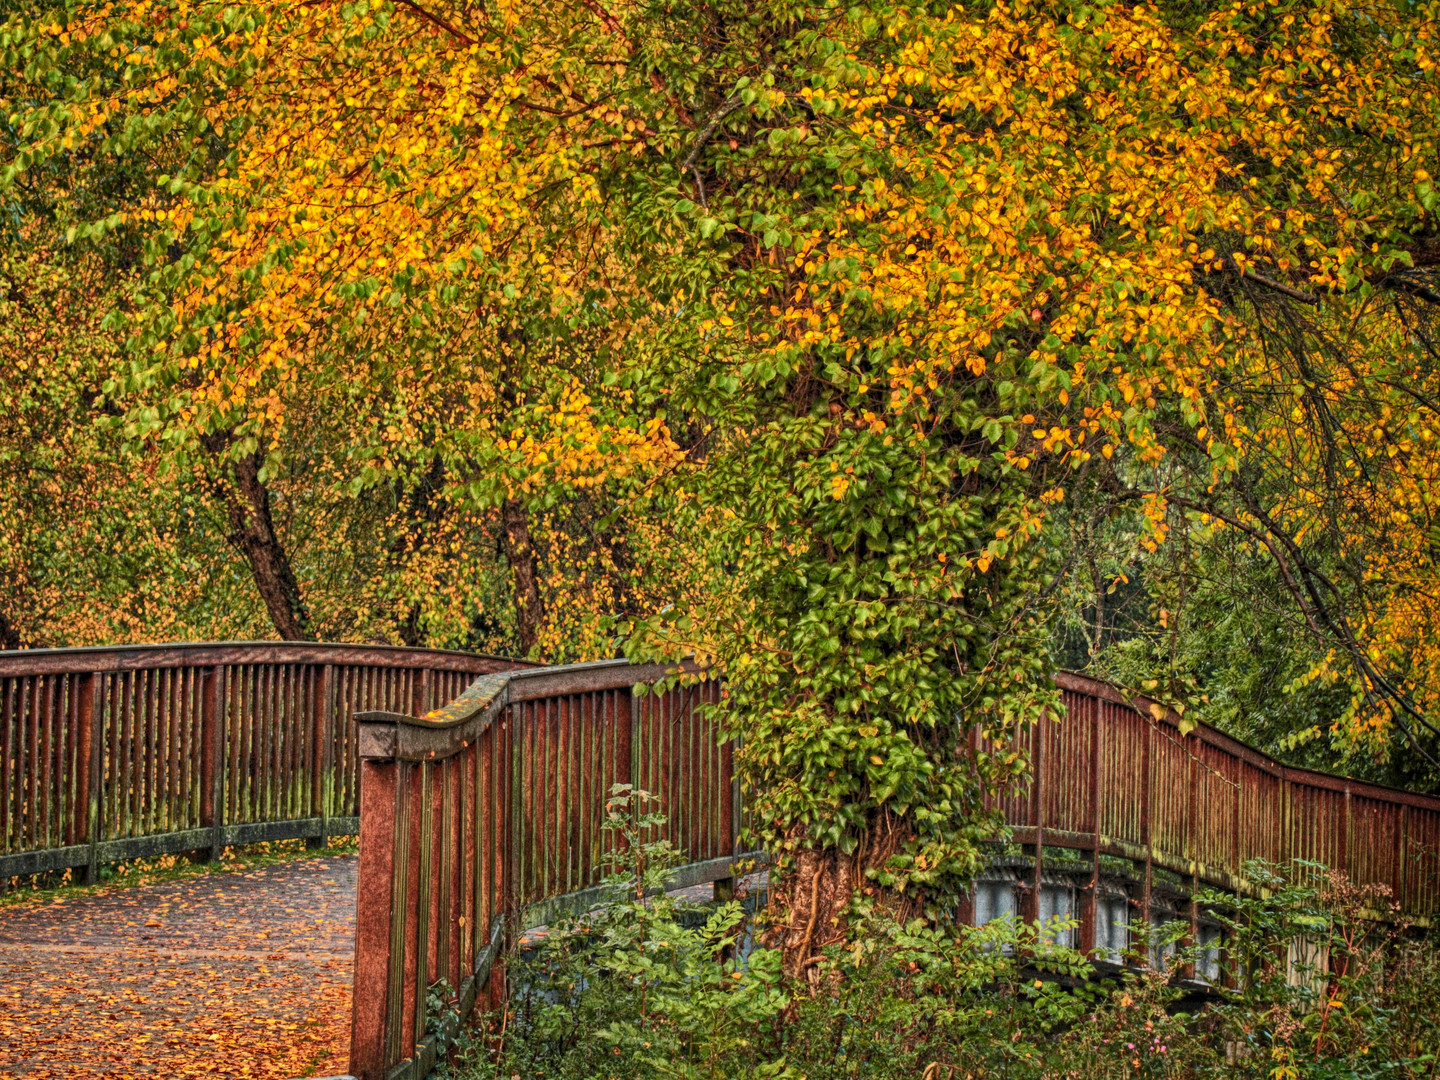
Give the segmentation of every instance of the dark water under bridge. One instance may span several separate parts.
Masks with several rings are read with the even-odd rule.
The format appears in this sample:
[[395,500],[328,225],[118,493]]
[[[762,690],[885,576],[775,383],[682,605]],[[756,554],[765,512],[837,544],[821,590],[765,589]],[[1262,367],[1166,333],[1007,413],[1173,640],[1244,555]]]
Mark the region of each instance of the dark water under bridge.
[[[665,832],[690,858],[676,885],[730,881],[744,814],[729,747],[719,744],[700,707],[719,693],[712,681],[639,696],[632,688],[661,678],[661,668],[608,662],[548,668],[461,653],[365,646],[231,643],[0,653],[0,879],[68,869],[82,880],[106,863],[269,840],[360,834],[349,1043],[350,1070],[364,1080],[424,1075],[433,1059],[434,1032],[423,989],[442,978],[460,990],[462,1013],[500,994],[496,958],[507,935],[592,902],[604,869],[603,800],[613,782],[628,781],[660,795],[669,818]],[[1209,943],[1215,934],[1192,897],[1200,885],[1245,891],[1245,861],[1311,859],[1388,889],[1407,915],[1428,924],[1440,906],[1440,803],[1437,799],[1287,767],[1212,729],[1181,737],[1173,716],[1153,719],[1147,702],[1080,676],[1060,674],[1067,717],[1022,733],[1034,779],[999,800],[1013,835],[961,917],[978,922],[1010,911],[1029,919],[1067,913],[1079,921],[1072,942],[1083,949],[1119,950],[1139,921],[1189,920],[1193,941]],[[262,1031],[269,997],[247,998]],[[352,935],[343,912],[324,940]],[[285,908],[244,916],[284,923]],[[329,948],[326,954],[351,979],[350,961]],[[164,982],[185,993],[185,975]],[[0,1026],[0,1066],[8,1035]]]

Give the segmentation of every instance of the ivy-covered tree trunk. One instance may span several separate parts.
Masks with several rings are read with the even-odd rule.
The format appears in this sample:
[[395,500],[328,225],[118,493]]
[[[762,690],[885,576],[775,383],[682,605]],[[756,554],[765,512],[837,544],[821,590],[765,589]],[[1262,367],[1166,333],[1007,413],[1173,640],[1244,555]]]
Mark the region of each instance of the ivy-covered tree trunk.
[[[916,839],[912,826],[902,818],[882,812],[874,817],[856,849],[847,854],[838,847],[821,848],[802,847],[782,874],[771,883],[774,900],[787,916],[771,928],[772,944],[781,950],[786,970],[796,978],[809,980],[825,947],[843,942],[848,934],[850,917],[857,902],[878,893],[873,883],[893,857]],[[890,916],[905,919],[923,912],[923,897],[895,894],[884,897]]]
[[[975,385],[941,405],[928,430],[842,422],[825,399],[797,379],[768,411],[711,456],[704,499],[677,503],[681,534],[709,559],[686,607],[650,620],[651,640],[726,658],[722,723],[743,741],[736,761],[749,798],[754,844],[772,853],[773,918],[767,934],[793,976],[810,976],[824,947],[843,940],[855,915],[877,907],[901,918],[949,911],[985,860],[982,843],[999,825],[986,798],[1022,773],[1026,762],[1009,750],[1012,734],[1056,703],[1047,675],[1039,605],[1044,566],[1022,532],[1030,478],[995,452],[1006,444],[971,430],[986,391]],[[997,530],[1012,537],[998,562],[992,545]]]

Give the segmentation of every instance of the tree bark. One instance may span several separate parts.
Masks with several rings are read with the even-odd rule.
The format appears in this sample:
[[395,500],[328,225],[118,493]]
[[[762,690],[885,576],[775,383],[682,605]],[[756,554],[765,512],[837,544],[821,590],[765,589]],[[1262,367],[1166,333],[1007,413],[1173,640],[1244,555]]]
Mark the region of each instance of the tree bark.
[[232,468],[238,499],[232,498],[229,502],[232,535],[247,557],[253,578],[275,626],[283,640],[311,640],[310,617],[286,551],[274,528],[268,490],[258,476],[263,457],[257,452],[234,461]]
[[[230,539],[245,555],[252,577],[281,640],[296,641],[314,640],[309,614],[286,550],[275,529],[268,490],[259,475],[264,459],[263,448],[229,463],[230,483],[216,483],[217,494],[225,508],[231,527]],[[221,453],[230,446],[228,434],[206,438],[206,446],[213,453]]]
[[517,614],[517,636],[522,653],[528,654],[537,644],[543,611],[538,582],[537,565],[525,506],[519,499],[508,498],[502,503],[501,512],[506,559],[510,567]]
[[27,647],[26,643],[12,621],[5,612],[0,611],[0,650],[13,650]]
[[[866,871],[883,866],[912,834],[903,821],[884,813],[871,827],[863,845],[849,856],[834,848],[800,850],[784,873],[772,883],[772,897],[777,910],[785,914],[785,921],[771,926],[766,935],[768,944],[781,950],[784,969],[795,979],[813,983],[819,979],[816,963],[825,947],[843,940],[847,932],[847,911],[857,892],[870,892]],[[915,916],[923,908],[918,898],[874,887],[878,899],[903,921]]]

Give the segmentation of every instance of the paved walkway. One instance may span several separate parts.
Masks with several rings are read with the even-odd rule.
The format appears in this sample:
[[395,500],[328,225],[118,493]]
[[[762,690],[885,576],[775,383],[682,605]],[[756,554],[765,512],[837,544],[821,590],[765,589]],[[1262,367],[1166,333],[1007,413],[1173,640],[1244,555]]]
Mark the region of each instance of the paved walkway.
[[356,871],[354,855],[285,862],[252,871],[201,875],[162,884],[124,888],[37,905],[0,908],[0,1075],[61,1080],[139,1077],[228,1077],[270,1080],[344,1073],[347,1064]]

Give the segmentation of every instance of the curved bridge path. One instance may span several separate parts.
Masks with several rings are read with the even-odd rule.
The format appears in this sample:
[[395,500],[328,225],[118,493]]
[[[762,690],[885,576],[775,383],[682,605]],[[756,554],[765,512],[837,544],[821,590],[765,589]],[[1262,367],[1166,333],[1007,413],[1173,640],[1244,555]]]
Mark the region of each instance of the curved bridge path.
[[177,880],[0,909],[0,1076],[76,1080],[136,1077],[239,1077],[269,1080],[344,1073],[348,1059],[357,857],[337,855],[293,860],[258,869],[197,875]]

